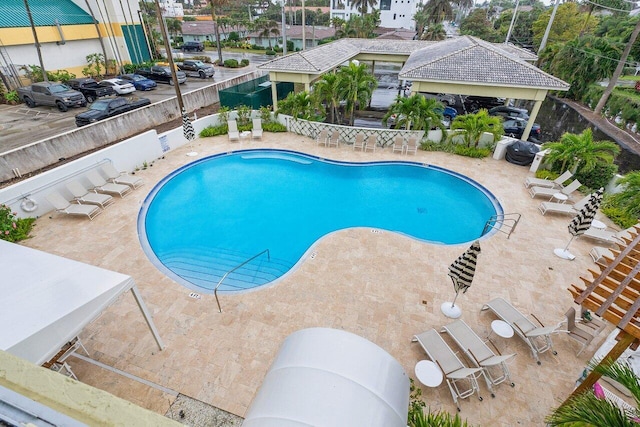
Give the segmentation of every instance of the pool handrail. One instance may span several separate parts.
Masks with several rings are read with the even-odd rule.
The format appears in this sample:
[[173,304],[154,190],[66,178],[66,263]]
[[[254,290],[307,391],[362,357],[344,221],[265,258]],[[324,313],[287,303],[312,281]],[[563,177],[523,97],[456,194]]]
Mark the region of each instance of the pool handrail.
[[220,314],[222,311],[217,292],[219,287],[229,274],[243,266],[266,252],[268,257],[268,261],[270,261],[270,254],[269,249],[266,249],[251,257],[235,267],[225,273],[217,284],[214,290],[214,294]]
[[[518,224],[521,217],[521,213],[505,213],[501,214],[492,215],[489,219],[485,224],[482,234],[483,236],[489,229],[493,228],[497,230],[506,234],[507,234],[507,240]],[[507,231],[501,229],[503,225],[507,227]]]

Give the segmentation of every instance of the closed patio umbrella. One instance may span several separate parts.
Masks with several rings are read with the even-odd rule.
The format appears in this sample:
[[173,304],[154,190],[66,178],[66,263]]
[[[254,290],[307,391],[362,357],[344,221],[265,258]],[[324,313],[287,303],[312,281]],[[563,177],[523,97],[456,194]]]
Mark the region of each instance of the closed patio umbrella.
[[446,302],[441,305],[441,310],[445,316],[452,318],[457,318],[461,316],[461,311],[459,307],[454,304],[460,291],[464,294],[471,285],[475,272],[477,259],[478,255],[481,251],[479,241],[475,241],[468,250],[455,260],[449,267],[449,275],[452,280],[456,294],[452,302]]
[[[193,141],[195,138],[195,131],[193,126],[187,114],[185,109],[183,107],[182,112],[183,137],[189,141]],[[198,154],[192,151],[186,154],[189,156],[194,156]]]
[[602,187],[590,196],[589,200],[576,215],[572,220],[568,226],[568,230],[572,237],[564,249],[560,248],[554,249],[554,254],[561,258],[569,260],[574,260],[575,256],[568,251],[568,247],[574,238],[581,235],[590,228],[602,200],[604,189]]

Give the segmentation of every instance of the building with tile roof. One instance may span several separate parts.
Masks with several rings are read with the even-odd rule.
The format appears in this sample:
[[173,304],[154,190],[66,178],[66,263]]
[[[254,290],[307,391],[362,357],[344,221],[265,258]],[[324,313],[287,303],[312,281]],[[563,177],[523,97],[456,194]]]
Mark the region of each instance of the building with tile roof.
[[[305,28],[305,40],[306,48],[316,47],[322,41],[335,36],[335,28],[323,26],[313,26],[307,25]],[[282,35],[280,34],[267,37],[262,36],[259,31],[255,31],[248,34],[249,42],[267,48],[270,46],[282,45]],[[286,40],[292,42],[295,50],[302,49],[302,25],[288,25],[286,29]]]
[[[211,20],[202,20],[200,21],[183,21],[182,26],[182,32],[183,42],[192,41],[203,42],[207,41],[215,43],[216,39],[215,28],[217,24]],[[239,26],[226,27],[221,25],[220,28],[219,34],[222,41],[226,40],[231,32],[237,32],[241,39],[247,37],[247,29]]]
[[[47,71],[67,70],[79,77],[83,76],[83,69],[88,66],[87,56],[103,52],[102,44],[108,60],[116,65],[134,62],[142,62],[150,58],[148,45],[140,21],[137,0],[89,0],[89,8],[84,0],[28,0],[40,47],[44,66]],[[0,73],[5,84],[12,88],[24,82],[25,68],[32,65],[39,66],[38,53],[24,0],[1,0],[0,6]]]
[[[497,97],[535,101],[529,121],[522,138],[526,140],[542,103],[548,91],[565,91],[569,89],[569,84],[539,69],[530,63],[536,59],[535,54],[508,44],[491,43],[469,36],[464,36],[437,42],[414,40],[374,39],[341,39],[334,42],[278,58],[257,67],[268,71],[272,82],[285,81],[304,84],[305,90],[309,90],[312,83],[324,74],[352,60],[371,61],[373,70],[376,62],[399,62],[403,65],[398,77],[402,80],[409,80],[413,82],[411,90],[415,92],[424,92]],[[274,109],[277,108],[277,100],[273,95]]]

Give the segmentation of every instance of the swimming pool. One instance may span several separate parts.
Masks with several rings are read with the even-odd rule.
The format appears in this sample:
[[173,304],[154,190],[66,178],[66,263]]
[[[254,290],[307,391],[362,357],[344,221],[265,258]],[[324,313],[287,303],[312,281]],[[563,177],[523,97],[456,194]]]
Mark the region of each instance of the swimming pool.
[[472,241],[481,236],[486,222],[492,215],[503,212],[501,206],[490,192],[467,177],[438,167],[411,162],[386,162],[352,163],[327,160],[297,152],[278,150],[241,150],[200,159],[175,171],[163,179],[146,198],[138,216],[138,231],[145,253],[158,268],[184,286],[203,293],[210,293],[226,273],[261,252],[269,250],[227,276],[218,291],[242,291],[273,282],[291,270],[319,238],[334,231],[351,227],[364,227],[388,230],[435,244],[458,244]]

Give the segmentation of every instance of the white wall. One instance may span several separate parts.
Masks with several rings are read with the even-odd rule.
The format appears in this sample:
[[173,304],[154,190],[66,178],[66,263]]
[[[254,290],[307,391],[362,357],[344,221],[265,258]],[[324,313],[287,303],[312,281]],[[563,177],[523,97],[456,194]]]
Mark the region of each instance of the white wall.
[[[41,44],[41,49],[43,58],[44,66],[47,71],[54,71],[74,67],[83,67],[88,65],[86,58],[87,55],[102,52],[96,33],[96,38],[88,40],[67,41],[65,45],[58,45],[54,43],[45,43]],[[28,44],[15,46],[6,46],[5,49],[14,64],[18,67],[24,65],[35,65],[39,67],[39,62],[36,49],[33,46],[33,42],[27,43]],[[81,74],[77,77],[83,77]]]

